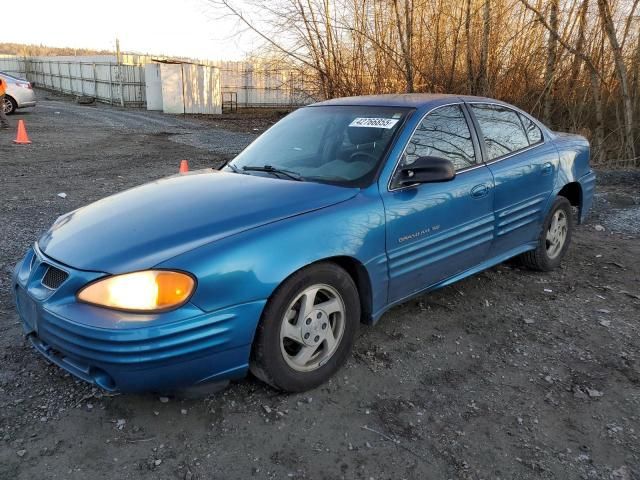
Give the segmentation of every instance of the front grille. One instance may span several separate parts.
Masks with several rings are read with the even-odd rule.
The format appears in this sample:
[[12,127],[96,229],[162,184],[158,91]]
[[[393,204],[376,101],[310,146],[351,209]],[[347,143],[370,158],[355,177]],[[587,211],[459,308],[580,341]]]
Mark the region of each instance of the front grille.
[[62,283],[67,279],[68,275],[66,272],[53,266],[49,266],[42,280],[42,284],[48,288],[55,290],[55,289],[59,288]]

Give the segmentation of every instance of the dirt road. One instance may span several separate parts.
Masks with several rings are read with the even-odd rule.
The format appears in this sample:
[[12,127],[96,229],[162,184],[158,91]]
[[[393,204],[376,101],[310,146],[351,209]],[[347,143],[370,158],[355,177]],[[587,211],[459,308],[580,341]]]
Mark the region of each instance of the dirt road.
[[335,379],[317,390],[301,395],[281,395],[251,378],[232,384],[224,392],[197,400],[143,396],[108,396],[49,365],[25,344],[10,296],[10,273],[22,253],[58,215],[120,190],[176,172],[180,158],[189,158],[192,168],[215,165],[244,146],[272,120],[218,120],[188,119],[104,106],[82,106],[38,92],[42,101],[35,110],[11,118],[25,120],[33,145],[13,146],[14,132],[0,131],[0,332],[0,479],[269,479],[491,479],[555,478],[556,479],[640,479],[640,173],[636,172],[601,173],[594,212],[588,223],[577,228],[571,250],[561,269],[549,274],[530,272],[508,263],[392,309],[375,327],[363,327],[353,357]]

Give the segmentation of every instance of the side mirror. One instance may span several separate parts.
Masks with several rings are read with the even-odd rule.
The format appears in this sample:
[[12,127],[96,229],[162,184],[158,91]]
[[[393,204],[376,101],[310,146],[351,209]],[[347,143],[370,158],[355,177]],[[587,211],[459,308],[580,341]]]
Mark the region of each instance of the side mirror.
[[421,183],[426,183],[450,181],[455,178],[455,168],[453,164],[450,160],[438,157],[430,156],[418,157],[414,162],[409,165],[403,166],[399,173],[399,183],[404,186]]

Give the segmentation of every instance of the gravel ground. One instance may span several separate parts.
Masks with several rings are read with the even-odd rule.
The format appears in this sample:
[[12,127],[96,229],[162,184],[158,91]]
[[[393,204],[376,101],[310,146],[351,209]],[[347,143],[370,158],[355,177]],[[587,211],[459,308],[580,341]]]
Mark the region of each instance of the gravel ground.
[[535,478],[632,480],[640,478],[640,284],[640,175],[636,172],[601,172],[593,214],[587,224],[578,227],[568,256],[560,269],[548,274],[525,271],[511,261],[431,294],[417,298],[389,311],[375,327],[363,327],[352,357],[334,380],[309,393],[285,396],[250,378],[230,385],[225,391],[195,400],[149,395],[108,395],[73,378],[41,359],[24,341],[10,297],[10,272],[21,254],[59,214],[137,184],[175,173],[180,159],[188,158],[193,169],[219,164],[274,121],[279,114],[224,117],[220,119],[185,118],[105,106],[83,106],[38,91],[41,101],[36,109],[13,116],[12,120],[25,119],[33,145],[12,146],[13,131],[0,132],[0,228],[0,479],[244,479],[249,478],[340,479],[516,479]]

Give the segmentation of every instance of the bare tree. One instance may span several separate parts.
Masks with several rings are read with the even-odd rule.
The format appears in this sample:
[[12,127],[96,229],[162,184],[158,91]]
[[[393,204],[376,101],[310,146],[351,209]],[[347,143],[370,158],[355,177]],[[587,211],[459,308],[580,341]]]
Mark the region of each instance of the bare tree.
[[485,0],[483,4],[483,24],[481,45],[480,58],[478,73],[478,82],[479,92],[483,95],[489,95],[488,77],[488,57],[491,27],[491,5],[490,0]]
[[472,0],[466,0],[465,21],[466,52],[467,80],[468,87],[471,94],[475,94],[475,75],[473,69],[473,63],[471,27],[472,12],[471,9]]
[[310,95],[317,98],[391,92],[439,92],[480,94],[499,98],[516,104],[538,116],[555,128],[574,130],[586,135],[592,142],[595,156],[599,162],[634,162],[640,127],[633,122],[640,116],[640,31],[633,19],[640,0],[465,0],[459,3],[439,0],[221,0],[209,0],[265,41],[259,54],[303,75]]
[[628,84],[627,69],[623,59],[622,50],[618,41],[614,24],[612,19],[610,7],[608,0],[598,0],[598,6],[604,29],[613,52],[616,73],[620,86],[620,91],[622,98],[624,121],[624,126],[625,150],[630,162],[635,162],[635,149],[633,133],[633,112],[630,93]]

